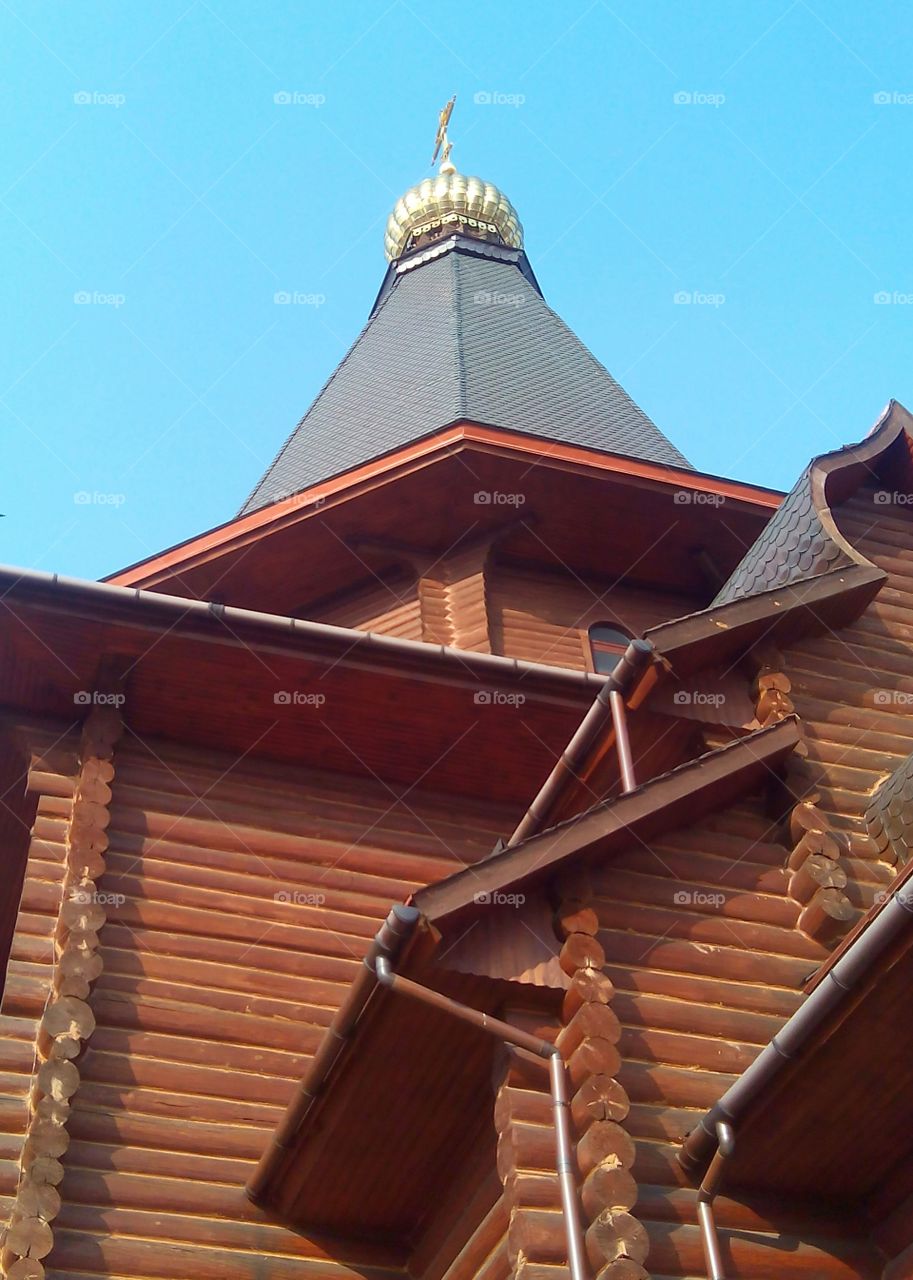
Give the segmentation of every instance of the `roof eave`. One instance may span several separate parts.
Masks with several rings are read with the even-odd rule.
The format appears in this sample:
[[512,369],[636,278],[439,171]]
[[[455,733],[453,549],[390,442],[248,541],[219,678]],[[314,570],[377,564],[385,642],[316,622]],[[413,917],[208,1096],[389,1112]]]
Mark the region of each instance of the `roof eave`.
[[[725,661],[730,667],[761,640],[778,643],[850,620],[860,614],[886,581],[887,575],[874,567],[854,566],[786,587],[706,609],[646,630],[643,637],[653,645],[654,658],[626,699],[626,705],[634,711],[660,681],[700,672]],[[614,724],[609,718],[586,746],[563,800],[566,804],[575,791],[583,792],[594,760],[602,757],[614,741]],[[544,815],[545,822],[554,810],[553,805]]]
[[[720,782],[727,782],[733,799],[778,767],[800,739],[796,720],[791,718],[691,762],[611,802],[596,807],[418,893],[410,899],[411,912],[398,968],[407,971],[414,962],[425,967],[440,941],[440,927],[486,898],[476,896],[503,891],[546,877],[590,850],[598,842],[601,851],[614,838],[625,841],[647,827],[654,834],[673,825],[680,815],[682,801],[708,808],[718,796]],[[360,1034],[366,1024],[364,1012],[370,1000],[372,1018],[383,1017],[385,992],[375,989],[369,964],[349,992],[261,1161],[248,1192],[259,1203],[270,1200],[290,1159],[295,1141],[305,1141],[310,1125],[319,1125],[319,1115],[337,1081],[343,1081],[347,1061],[358,1051]],[[589,830],[595,819],[600,825],[599,831]]]
[[685,763],[610,801],[603,802],[571,818],[421,891],[414,896],[414,903],[434,926],[473,907],[481,895],[492,895],[547,878],[572,859],[598,848],[600,853],[638,832],[652,835],[673,825],[686,805],[694,817],[706,812],[722,790],[740,795],[757,778],[773,772],[798,743],[800,734],[795,716]]
[[105,577],[104,582],[122,586],[153,585],[160,577],[171,577],[233,548],[240,548],[268,533],[325,513],[329,506],[352,499],[367,490],[387,485],[417,466],[426,466],[460,448],[495,449],[524,461],[535,456],[537,466],[549,466],[621,476],[650,485],[739,502],[763,515],[776,509],[783,497],[781,492],[683,468],[603,452],[583,446],[567,444],[467,420],[457,420],[409,445],[213,528]]
[[895,888],[876,913],[871,913],[868,926],[824,968],[817,984],[800,1007],[687,1137],[679,1156],[680,1165],[693,1177],[699,1177],[710,1161],[717,1147],[716,1126],[720,1121],[732,1125],[738,1139],[738,1124],[748,1120],[776,1090],[785,1071],[798,1065],[819,1045],[843,1009],[856,1001],[860,987],[867,980],[894,943],[908,935],[913,935],[913,898],[901,884]]
[[586,690],[597,691],[607,679],[602,675],[406,639],[155,592],[0,565],[0,595],[7,610],[17,604],[65,614],[72,621],[117,623],[193,641],[277,651],[307,659],[324,656],[344,664],[369,664],[380,670],[394,667],[399,674],[420,668],[471,683],[480,679],[521,680],[573,695]]
[[[796,584],[832,568],[859,566],[873,568],[872,563],[843,535],[833,514],[833,506],[847,498],[860,484],[868,472],[871,477],[900,439],[913,440],[913,418],[900,403],[892,399],[865,441],[813,457],[779,510],[746,553],[722,587],[715,600],[720,603],[749,598],[757,592],[758,583],[776,588]],[[910,452],[905,453],[906,483],[910,483]]]
[[761,639],[781,644],[813,630],[851,621],[863,611],[887,580],[886,572],[866,561],[724,603],[648,629],[644,637],[652,642],[658,654],[669,662],[676,675],[686,674],[744,654]]

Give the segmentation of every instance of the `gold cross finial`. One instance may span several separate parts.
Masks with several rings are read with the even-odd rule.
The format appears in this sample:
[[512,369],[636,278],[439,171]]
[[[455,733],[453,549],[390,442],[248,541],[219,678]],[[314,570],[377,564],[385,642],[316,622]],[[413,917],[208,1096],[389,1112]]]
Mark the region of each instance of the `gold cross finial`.
[[448,125],[455,105],[456,95],[454,95],[440,112],[434,151],[431,163],[433,166],[440,152],[441,158],[441,172],[454,168],[449,159],[453,144],[449,140],[447,134]]

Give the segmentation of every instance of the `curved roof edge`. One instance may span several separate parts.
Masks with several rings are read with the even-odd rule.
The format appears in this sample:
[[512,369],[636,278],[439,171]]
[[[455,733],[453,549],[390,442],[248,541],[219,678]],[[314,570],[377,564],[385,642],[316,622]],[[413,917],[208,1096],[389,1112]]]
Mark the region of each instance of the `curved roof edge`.
[[831,507],[845,498],[858,487],[865,470],[874,475],[874,465],[902,435],[909,437],[913,448],[913,417],[899,402],[891,400],[869,435],[862,442],[814,458],[763,531],[712,602],[718,605],[806,580],[845,566],[875,567],[839,532]]

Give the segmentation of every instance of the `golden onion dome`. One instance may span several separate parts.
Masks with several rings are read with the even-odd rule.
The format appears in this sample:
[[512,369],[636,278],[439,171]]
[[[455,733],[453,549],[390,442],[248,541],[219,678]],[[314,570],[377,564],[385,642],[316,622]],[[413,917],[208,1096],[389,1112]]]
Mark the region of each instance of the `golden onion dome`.
[[512,248],[523,248],[523,230],[514,207],[499,188],[478,178],[460,174],[446,160],[437,176],[427,178],[411,188],[398,200],[388,220],[385,235],[385,254],[390,262],[400,257],[412,243],[426,234],[431,235],[454,231],[485,239],[499,238],[502,243]]

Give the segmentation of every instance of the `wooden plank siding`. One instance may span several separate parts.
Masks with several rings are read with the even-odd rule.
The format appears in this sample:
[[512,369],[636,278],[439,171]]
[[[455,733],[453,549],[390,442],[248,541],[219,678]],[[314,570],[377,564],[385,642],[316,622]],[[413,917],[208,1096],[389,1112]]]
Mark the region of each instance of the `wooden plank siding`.
[[[788,898],[784,853],[760,804],[746,802],[694,825],[617,855],[590,876],[591,905],[599,920],[598,936],[615,990],[610,1007],[620,1023],[618,1080],[631,1104],[623,1123],[633,1141],[637,1198],[630,1214],[646,1229],[650,1246],[645,1266],[652,1277],[690,1277],[704,1275],[695,1190],[676,1160],[683,1138],[746,1068],[800,1003],[803,979],[827,956],[827,949],[795,929],[800,907]],[[728,1276],[735,1280],[779,1280],[794,1275],[813,1275],[823,1280],[879,1276],[881,1268],[870,1246],[857,1239],[855,1222],[817,1208],[730,1194],[718,1198],[716,1211]]]
[[857,909],[867,910],[893,877],[894,868],[879,860],[865,830],[864,813],[873,792],[913,749],[913,668],[909,659],[913,637],[913,511],[907,506],[875,502],[875,485],[864,487],[835,511],[838,527],[851,544],[888,574],[888,581],[858,620],[834,633],[804,640],[783,650],[783,669],[792,683],[791,697],[805,729],[816,788],[821,796],[818,806],[850,840],[850,855],[844,862],[850,879],[845,892]]
[[417,1280],[505,1280],[511,1273],[507,1243],[510,1212],[507,1198],[503,1193],[490,1153],[486,1150],[484,1164],[470,1160],[468,1169],[454,1172],[446,1202],[438,1211],[430,1228],[418,1244],[409,1264],[409,1274]]
[[[111,904],[100,937],[104,968],[89,997],[97,1025],[80,1060],[81,1082],[68,1123],[70,1141],[47,1276],[192,1277],[245,1280],[257,1277],[379,1277],[402,1269],[403,1256],[379,1245],[325,1240],[280,1226],[248,1201],[243,1189],[391,902],[487,853],[500,827],[490,808],[461,804],[458,819],[445,802],[412,793],[402,805],[375,783],[353,785],[248,759],[237,765],[161,744],[150,750],[127,738],[117,752],[106,870],[99,886]],[[479,1274],[498,1278],[501,1273],[477,1240]]]
[[491,578],[490,605],[495,651],[514,658],[576,669],[592,669],[587,642],[588,627],[597,623],[608,623],[636,635],[661,622],[690,613],[700,605],[692,598],[659,591],[640,590],[610,582],[588,583],[570,575],[562,576],[524,572],[497,565]]
[[416,641],[423,640],[422,612],[416,580],[406,577],[398,577],[388,582],[377,581],[307,615],[317,621]]
[[592,669],[587,641],[588,628],[595,623],[609,623],[638,636],[651,626],[691,612],[703,602],[684,595],[633,588],[611,582],[587,582],[573,575],[560,575],[521,570],[498,563],[495,555],[485,556],[485,548],[473,547],[442,558],[413,582],[403,578],[373,584],[316,611],[313,615],[319,621],[406,638],[496,654],[578,670]]

